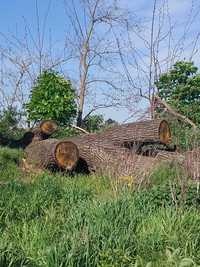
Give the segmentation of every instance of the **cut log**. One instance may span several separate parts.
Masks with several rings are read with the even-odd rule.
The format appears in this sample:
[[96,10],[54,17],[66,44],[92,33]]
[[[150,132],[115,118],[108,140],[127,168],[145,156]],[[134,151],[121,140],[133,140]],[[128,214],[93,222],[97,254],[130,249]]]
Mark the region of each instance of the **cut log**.
[[52,120],[45,120],[41,122],[39,128],[40,126],[40,129],[42,133],[50,136],[51,135],[57,130],[58,126],[56,122]]
[[169,152],[162,152],[158,153],[155,157],[149,157],[138,155],[125,148],[91,145],[87,145],[76,143],[79,150],[80,159],[76,170],[78,171],[85,170],[85,166],[87,166],[89,172],[94,172],[100,175],[106,175],[114,177],[129,176],[134,176],[138,180],[149,175],[159,164],[165,162],[169,164],[177,164],[181,165],[185,158],[181,155],[177,153]]
[[43,121],[37,126],[33,129],[29,131],[26,132],[23,137],[18,140],[15,140],[11,138],[4,137],[4,136],[0,134],[0,145],[3,146],[7,146],[11,148],[20,148],[25,149],[30,143],[47,139],[52,134],[57,130],[58,126],[56,122],[51,120],[45,120],[47,121]]
[[66,141],[60,141],[56,139],[48,139],[46,140],[31,143],[25,150],[26,156],[26,160],[27,164],[32,165],[33,168],[44,169],[49,169],[53,170],[56,169],[60,169],[70,171],[74,169],[78,161],[79,157],[79,153],[77,147],[74,143]]
[[41,122],[40,122],[38,126],[37,126],[31,131],[34,133],[33,142],[38,141],[44,140],[49,138],[58,128],[58,126],[56,122],[52,120],[45,120]]
[[105,142],[100,145],[94,142],[83,142],[81,138],[69,138],[66,140],[73,142],[77,147],[79,151],[79,155],[80,159],[76,170],[80,172],[86,170],[89,172],[97,172],[103,174],[112,174],[112,176],[118,175],[123,173],[130,174],[130,172],[134,172],[137,170],[138,174],[151,168],[149,167],[161,161],[166,161],[170,162],[176,159],[179,155],[178,153],[168,152],[162,151],[154,155],[154,157],[148,157],[136,155],[136,154],[127,148],[118,147],[111,144],[105,144]]
[[[171,141],[171,134],[169,126],[166,120],[152,120],[150,121],[137,122],[116,126],[108,129],[101,133],[93,134],[88,134],[78,137],[81,142],[85,144],[102,145],[110,145],[126,147],[132,147],[136,146],[136,151],[139,144],[145,142],[152,143],[156,143],[169,144]],[[72,139],[76,141],[77,137]]]
[[[88,172],[95,172],[101,175],[108,175],[114,177],[128,176],[132,176],[139,181],[141,179],[150,175],[159,164],[164,163],[174,166],[185,167],[186,159],[185,155],[177,152],[163,151],[156,151],[156,153],[150,156],[146,156],[138,155],[126,148],[121,148],[110,144],[110,145],[104,143],[100,145],[94,142],[85,142],[84,144],[80,138],[74,138],[70,139],[78,148],[80,157],[79,163],[77,165],[78,171],[88,170]],[[186,175],[191,174],[185,169]]]

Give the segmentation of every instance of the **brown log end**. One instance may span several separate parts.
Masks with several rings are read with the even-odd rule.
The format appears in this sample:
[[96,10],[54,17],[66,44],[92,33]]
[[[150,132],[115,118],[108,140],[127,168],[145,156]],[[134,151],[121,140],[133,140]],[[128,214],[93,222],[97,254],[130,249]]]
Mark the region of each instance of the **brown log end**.
[[78,161],[79,157],[79,152],[77,146],[72,142],[66,141],[62,141],[58,143],[55,150],[55,158],[57,163],[59,167],[68,171],[70,171],[74,169]]
[[161,121],[159,128],[159,133],[160,141],[166,144],[170,143],[171,141],[171,133],[169,125],[167,121],[163,120],[164,121]]
[[57,130],[58,126],[56,122],[52,120],[44,120],[46,121],[42,121],[40,124],[40,129],[42,133],[46,135],[50,135],[54,133]]

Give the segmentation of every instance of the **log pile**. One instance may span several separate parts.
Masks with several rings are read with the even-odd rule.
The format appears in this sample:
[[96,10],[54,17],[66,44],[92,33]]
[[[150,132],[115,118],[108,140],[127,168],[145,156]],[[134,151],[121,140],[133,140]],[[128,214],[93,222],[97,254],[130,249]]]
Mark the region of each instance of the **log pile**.
[[130,123],[117,126],[108,129],[101,133],[93,134],[86,134],[76,137],[67,138],[63,140],[59,140],[50,138],[52,134],[56,131],[58,126],[54,121],[48,120],[41,123],[31,131],[26,132],[22,139],[16,141],[3,138],[0,134],[0,145],[8,145],[11,147],[20,147],[25,149],[25,162],[33,169],[43,169],[58,170],[90,173],[95,172],[104,175],[108,175],[116,177],[126,176],[139,177],[144,177],[150,174],[160,163],[164,162],[171,165],[176,164],[184,168],[185,172],[194,179],[200,179],[200,149],[181,153],[176,152],[176,146],[171,144],[172,137],[169,125],[166,120],[155,120]]

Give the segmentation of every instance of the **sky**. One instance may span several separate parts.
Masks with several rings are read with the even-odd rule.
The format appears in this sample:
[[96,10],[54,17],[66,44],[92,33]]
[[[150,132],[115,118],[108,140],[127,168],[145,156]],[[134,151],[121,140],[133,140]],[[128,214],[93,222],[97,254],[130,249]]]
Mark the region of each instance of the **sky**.
[[[34,34],[37,30],[36,8],[36,4],[35,0],[0,0],[0,10],[1,14],[0,19],[0,33],[2,33],[6,36],[18,35],[19,37],[23,35],[24,29],[24,21],[26,21]],[[41,19],[45,16],[49,4],[51,1],[46,30],[52,33],[53,38],[55,53],[57,52],[64,42],[66,37],[66,31],[69,26],[69,22],[64,9],[64,1],[62,0],[38,0],[38,7]],[[200,0],[168,0],[168,6],[174,26],[176,24],[176,32],[174,38],[178,40],[184,29],[185,22],[190,20],[191,16],[190,11],[195,12],[200,3]],[[135,15],[135,18],[145,24],[145,22],[147,27],[145,30],[148,37],[149,34],[149,22],[152,16],[153,0],[142,0],[138,1],[130,0],[119,0],[119,5],[123,8],[127,9]],[[110,108],[99,111],[104,114],[105,118],[111,118],[121,122],[125,121],[129,116],[133,119],[131,111],[123,108],[118,109],[118,110]],[[187,46],[184,51],[184,55],[181,55],[182,59],[188,57],[191,50],[192,42],[193,38],[200,28],[200,20],[196,18],[196,21],[191,21],[192,25],[188,35]],[[135,39],[135,45],[145,54],[144,42]],[[161,47],[161,57],[166,55],[166,47]],[[194,60],[199,67],[199,55]],[[74,0],[78,6],[79,4],[79,0]],[[44,40],[48,46],[48,38]],[[157,4],[159,5],[161,0],[157,0]],[[144,61],[149,59],[144,56]],[[199,14],[197,14],[197,18],[199,18]],[[100,97],[97,93],[97,98]],[[145,105],[144,103],[138,105]]]

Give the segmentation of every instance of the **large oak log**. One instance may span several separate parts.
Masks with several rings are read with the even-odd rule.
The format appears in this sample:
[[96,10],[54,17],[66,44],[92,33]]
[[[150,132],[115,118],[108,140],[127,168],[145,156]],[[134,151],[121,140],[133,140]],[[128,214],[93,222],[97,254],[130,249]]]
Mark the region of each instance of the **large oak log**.
[[[147,177],[159,164],[164,163],[168,164],[171,166],[178,166],[184,168],[186,176],[187,175],[194,179],[194,174],[196,175],[197,172],[195,168],[196,164],[194,160],[194,155],[192,152],[193,158],[187,154],[175,152],[163,151],[156,151],[156,153],[151,156],[146,156],[138,155],[126,148],[117,147],[111,144],[109,145],[104,143],[100,144],[95,143],[91,142],[87,142],[83,143],[81,138],[72,138],[67,140],[69,140],[75,144],[78,148],[80,157],[78,165],[77,164],[78,171],[83,171],[88,170],[88,172],[95,172],[101,175],[107,175],[115,177],[126,176],[133,176],[138,180],[143,177]],[[188,168],[185,164],[188,162],[192,162],[194,168]]]
[[77,138],[68,138],[67,140],[74,143],[77,147],[79,151],[79,162],[77,166],[77,171],[84,171],[93,172],[91,171],[97,172],[103,174],[117,175],[118,176],[123,174],[121,173],[126,173],[126,175],[137,171],[139,175],[140,174],[147,171],[151,169],[150,167],[162,161],[169,162],[174,161],[181,156],[178,153],[161,151],[161,152],[155,154],[155,156],[149,157],[141,156],[137,155],[133,152],[127,148],[124,148],[105,143],[98,143],[86,140],[87,141],[83,142],[82,138],[75,137]]
[[68,171],[71,171],[76,165],[79,158],[79,153],[77,147],[74,143],[66,141],[62,141],[55,139],[46,139],[48,140],[39,141],[31,143],[25,150],[26,158],[26,163],[34,168],[43,169],[60,169]]
[[92,145],[80,144],[76,142],[79,152],[81,160],[87,165],[89,171],[93,171],[101,175],[108,175],[114,177],[130,176],[139,181],[143,178],[149,176],[159,165],[164,163],[169,165],[170,167],[174,166],[177,167],[177,166],[183,170],[183,175],[187,176],[194,180],[200,180],[200,148],[195,149],[184,153],[172,152],[164,151],[160,151],[153,156],[149,157],[136,154],[125,148],[121,148],[105,146]]
[[77,138],[77,137],[70,139],[76,141],[77,139],[81,142],[85,144],[102,145],[109,145],[120,146],[130,148],[134,148],[135,151],[140,151],[142,145],[146,144],[169,144],[171,141],[171,135],[170,128],[166,120],[153,120],[147,121],[130,123],[112,127],[108,129],[101,133],[93,134],[89,134],[83,135]]
[[26,132],[23,136],[23,137],[18,140],[15,140],[11,138],[4,137],[4,136],[0,134],[0,145],[3,146],[7,146],[11,148],[20,148],[24,149],[31,143],[37,141],[45,140],[46,139],[57,130],[58,126],[56,122],[52,120],[45,120],[40,123],[34,128],[33,129]]
[[134,176],[137,180],[148,175],[161,163],[165,162],[169,164],[177,164],[181,165],[185,158],[181,154],[169,152],[162,152],[158,153],[155,157],[149,157],[138,155],[125,148],[112,147],[104,146],[79,144],[77,141],[76,144],[79,150],[80,160],[77,166],[81,169],[82,166],[87,166],[89,172],[94,172],[100,175],[108,175],[113,177],[128,176]]
[[150,121],[144,121],[125,124],[118,126],[116,126],[105,131],[101,136],[108,140],[108,139],[114,143],[115,144],[120,145],[127,142],[142,142],[147,141],[147,140],[156,142],[157,141],[166,144],[171,142],[171,135],[170,128],[166,120],[152,120]]

